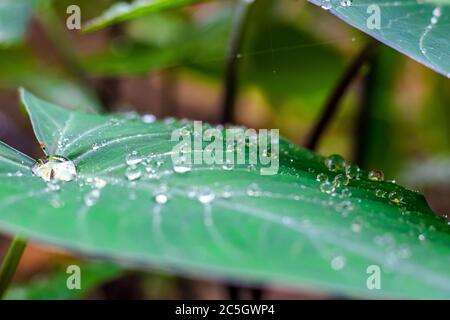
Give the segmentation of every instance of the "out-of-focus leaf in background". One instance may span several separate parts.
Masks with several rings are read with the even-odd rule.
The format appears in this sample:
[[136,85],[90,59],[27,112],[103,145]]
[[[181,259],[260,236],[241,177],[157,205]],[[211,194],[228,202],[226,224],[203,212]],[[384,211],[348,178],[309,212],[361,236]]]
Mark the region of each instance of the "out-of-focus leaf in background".
[[15,90],[15,88],[22,86],[26,86],[36,93],[55,103],[73,110],[81,110],[89,112],[95,112],[101,109],[100,103],[94,94],[82,86],[74,79],[63,72],[55,68],[43,67],[26,47],[13,48],[15,49],[0,50],[0,89],[7,90]]
[[105,27],[115,23],[121,22],[142,16],[151,13],[173,8],[185,6],[200,2],[205,0],[136,0],[132,3],[122,2],[117,2],[108,9],[100,16],[90,21],[85,25],[84,30],[86,32],[94,31]]
[[21,41],[24,35],[32,13],[33,7],[37,4],[38,0],[2,0],[0,3],[0,46],[10,46],[16,44]]

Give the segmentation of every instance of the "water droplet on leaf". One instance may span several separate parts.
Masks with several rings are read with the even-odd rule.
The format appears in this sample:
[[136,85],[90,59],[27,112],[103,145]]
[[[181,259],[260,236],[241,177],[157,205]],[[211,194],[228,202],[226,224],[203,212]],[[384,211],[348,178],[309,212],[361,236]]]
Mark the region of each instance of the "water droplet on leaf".
[[40,177],[44,180],[49,182],[54,180],[59,181],[66,181],[66,182],[74,180],[77,176],[76,168],[73,162],[61,156],[53,155],[48,157],[45,159],[40,159],[33,165],[32,170],[33,174]]
[[383,181],[384,179],[384,173],[382,171],[378,170],[373,170],[368,173],[368,179],[374,181]]
[[329,170],[333,172],[338,172],[343,171],[346,167],[346,162],[342,156],[338,155],[331,155],[325,159],[325,164],[328,169]]
[[328,181],[327,181],[320,183],[320,191],[324,193],[328,193],[329,194],[334,193],[335,189],[335,185],[332,183]]
[[200,202],[204,204],[208,204],[215,200],[215,195],[209,188],[205,188],[200,190],[199,190],[197,194],[197,198]]
[[126,164],[130,166],[139,164],[140,163],[143,161],[143,157],[141,157],[137,151],[134,151],[127,155],[126,160]]
[[126,177],[129,181],[133,181],[137,180],[141,178],[142,174],[141,170],[137,167],[135,166],[131,166],[127,168],[125,173]]
[[331,261],[331,265],[332,269],[336,270],[337,271],[342,269],[345,267],[346,261],[345,257],[341,256],[336,256],[338,257],[334,257]]
[[402,196],[399,193],[395,192],[391,192],[388,197],[391,202],[395,204],[400,204],[402,200]]

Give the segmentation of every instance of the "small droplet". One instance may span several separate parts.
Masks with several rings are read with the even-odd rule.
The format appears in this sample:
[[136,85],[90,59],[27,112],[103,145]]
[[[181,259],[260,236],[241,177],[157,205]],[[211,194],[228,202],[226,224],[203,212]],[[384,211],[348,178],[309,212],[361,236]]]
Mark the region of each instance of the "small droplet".
[[220,196],[225,199],[228,199],[232,197],[233,196],[233,192],[231,187],[229,186],[225,186],[223,190],[222,191]]
[[47,190],[51,192],[55,192],[60,191],[61,188],[59,184],[54,182],[55,181],[52,181],[47,184]]
[[349,182],[349,178],[346,175],[342,174],[337,174],[334,179],[334,183],[336,187],[347,186]]
[[361,230],[361,225],[357,223],[353,223],[351,226],[351,230],[356,233],[359,233]]
[[400,204],[402,200],[402,196],[399,193],[395,192],[391,192],[388,197],[391,202],[395,204]]
[[141,119],[144,123],[154,123],[156,121],[156,117],[154,115],[150,114],[146,114],[142,116]]
[[187,164],[181,164],[177,165],[174,165],[173,168],[174,172],[182,174],[191,171],[191,165]]
[[94,189],[85,195],[84,200],[85,205],[89,207],[94,206],[97,202],[100,197],[100,190],[96,189]]
[[230,162],[226,162],[222,165],[222,169],[228,171],[233,170],[234,166],[234,164]]
[[282,219],[282,223],[286,225],[290,225],[292,223],[292,219],[290,217],[284,216]]
[[131,166],[127,168],[125,173],[126,177],[129,181],[133,181],[137,180],[141,178],[142,174],[141,170],[137,167],[135,166]]
[[134,151],[127,155],[126,160],[126,164],[130,166],[139,164],[140,163],[143,161],[143,157],[141,157],[137,151]]
[[168,202],[168,198],[167,194],[163,193],[157,193],[154,195],[154,199],[156,203],[160,204],[164,204]]
[[384,179],[384,173],[382,171],[378,170],[373,170],[368,173],[368,179],[374,181],[383,181]]
[[347,214],[354,209],[354,206],[352,202],[348,200],[344,200],[346,201],[338,202],[340,203],[336,204],[335,209],[339,212],[343,212],[341,213]]
[[328,181],[328,176],[326,174],[322,173],[321,173],[316,176],[316,180],[321,183]]
[[255,183],[252,183],[247,189],[247,195],[254,197],[257,197],[261,195],[261,190],[259,186]]
[[328,181],[327,181],[320,183],[320,190],[321,192],[330,194],[335,192],[335,185],[332,183]]
[[198,191],[197,196],[198,201],[202,203],[203,204],[208,204],[215,200],[215,195],[209,188],[205,188]]
[[94,178],[94,187],[98,189],[100,189],[104,188],[107,184],[106,180],[99,178],[95,177],[97,178]]
[[386,192],[384,190],[378,189],[375,191],[375,195],[380,198],[384,198],[386,194]]
[[418,237],[418,238],[420,241],[424,241],[426,238],[427,237],[423,234],[420,234]]
[[341,256],[336,256],[338,257],[334,257],[331,261],[331,265],[332,269],[336,270],[337,271],[342,269],[345,267],[346,261],[345,257]]
[[343,199],[350,198],[352,194],[350,190],[348,188],[344,188],[340,191],[339,195],[341,199]]
[[358,166],[354,165],[347,165],[345,168],[345,172],[348,178],[351,179],[359,179],[360,177],[360,169]]
[[329,0],[323,0],[321,4],[321,8],[325,10],[330,10],[332,7],[331,1]]

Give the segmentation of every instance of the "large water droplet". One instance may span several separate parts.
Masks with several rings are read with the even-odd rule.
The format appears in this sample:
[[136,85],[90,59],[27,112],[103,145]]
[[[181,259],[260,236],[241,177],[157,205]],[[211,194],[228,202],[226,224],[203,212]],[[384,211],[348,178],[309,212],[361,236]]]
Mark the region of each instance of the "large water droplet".
[[40,159],[33,165],[32,170],[33,174],[40,177],[44,180],[49,182],[54,180],[59,181],[72,181],[77,177],[77,173],[76,168],[73,162],[69,160],[64,157],[56,155],[52,155],[47,157],[46,159]]
[[325,159],[325,164],[327,168],[331,171],[336,172],[342,171],[345,169],[346,165],[344,158],[339,155],[331,155]]

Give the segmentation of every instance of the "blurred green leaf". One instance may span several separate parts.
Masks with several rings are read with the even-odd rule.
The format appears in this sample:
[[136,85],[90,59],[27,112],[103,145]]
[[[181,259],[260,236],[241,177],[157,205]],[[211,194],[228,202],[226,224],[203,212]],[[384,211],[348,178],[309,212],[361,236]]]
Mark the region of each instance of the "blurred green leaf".
[[[276,16],[269,16],[261,25],[255,26],[255,30],[240,56],[242,67],[240,74],[240,80],[243,86],[256,86],[262,89],[274,106],[279,106],[281,102],[290,99],[296,99],[298,105],[306,106],[311,110],[317,109],[321,104],[326,93],[337,80],[343,69],[343,59],[330,43],[318,43],[316,38],[281,21]],[[166,19],[173,21],[177,26],[163,45],[158,45],[151,27],[155,20],[145,22],[144,18],[138,25],[130,24],[132,39],[116,44],[107,51],[85,58],[85,68],[96,74],[120,76],[121,75],[144,74],[156,70],[175,67],[191,70],[218,82],[222,81],[226,58],[233,11],[231,7],[225,6],[206,19],[191,23],[176,19],[171,15],[165,15]]]
[[92,32],[116,23],[125,21],[163,10],[185,6],[203,1],[204,0],[136,0],[132,3],[122,2],[115,3],[100,16],[86,23],[83,29],[86,32]]
[[21,41],[26,31],[26,28],[30,19],[33,7],[37,2],[37,0],[2,0],[0,3],[0,46],[8,46],[16,44]]
[[48,100],[70,109],[88,112],[99,112],[102,108],[101,104],[95,94],[72,78],[60,71],[53,68],[45,67],[41,66],[39,62],[35,56],[24,47],[5,50],[0,50],[0,89],[9,90],[14,90],[18,87],[24,86],[28,88],[32,91]]

